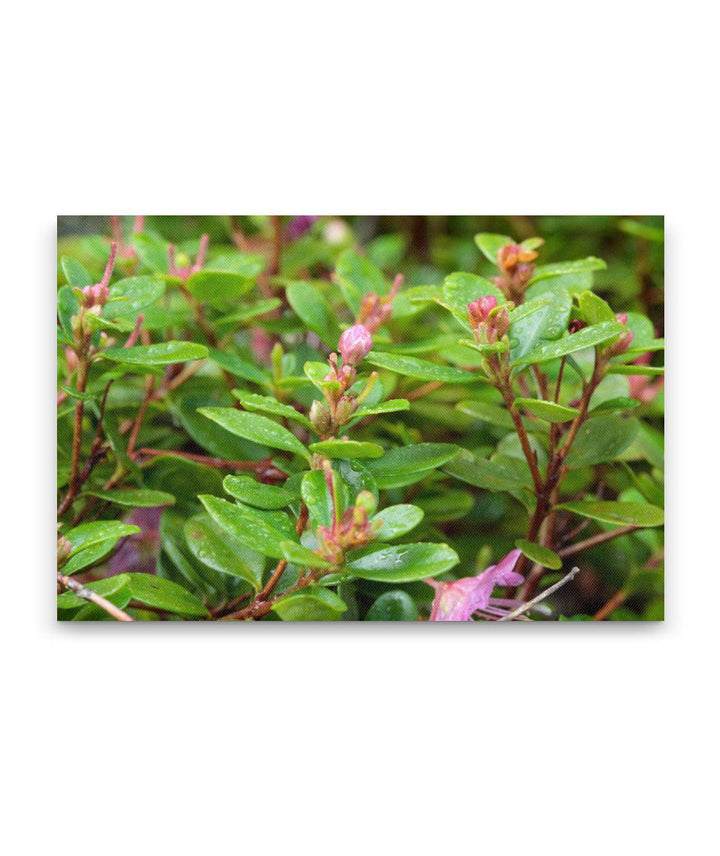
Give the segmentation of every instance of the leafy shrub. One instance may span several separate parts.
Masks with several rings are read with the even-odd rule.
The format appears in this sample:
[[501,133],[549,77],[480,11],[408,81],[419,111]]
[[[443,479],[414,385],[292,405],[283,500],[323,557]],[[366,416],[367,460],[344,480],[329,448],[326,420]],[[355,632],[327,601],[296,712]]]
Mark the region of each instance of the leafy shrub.
[[[420,240],[393,225],[361,244],[353,230],[367,227],[362,219],[257,217],[112,220],[113,242],[99,235],[61,239],[58,269],[58,616],[63,619],[431,620],[584,618],[653,619],[662,618],[663,403],[658,328],[662,323],[662,228],[652,221],[538,218],[546,239],[469,231],[474,223],[458,218]],[[591,253],[565,262],[563,248],[610,247],[613,266]],[[520,231],[536,224],[522,218],[511,224]]]

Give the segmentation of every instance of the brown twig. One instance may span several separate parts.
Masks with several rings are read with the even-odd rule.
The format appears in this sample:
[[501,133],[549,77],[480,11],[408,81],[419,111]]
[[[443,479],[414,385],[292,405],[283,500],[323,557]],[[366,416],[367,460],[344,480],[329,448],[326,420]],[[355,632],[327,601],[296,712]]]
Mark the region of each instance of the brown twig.
[[558,551],[558,555],[562,558],[574,555],[599,544],[601,544],[635,531],[641,527],[633,525],[628,525],[617,529],[601,533],[576,543]]
[[621,589],[605,604],[593,615],[593,620],[598,621],[602,621],[609,617],[612,613],[624,603],[628,595],[624,589]]
[[78,597],[96,605],[102,609],[118,621],[133,621],[133,619],[124,611],[103,597],[72,578],[58,571],[57,576],[58,582],[65,588],[71,591]]

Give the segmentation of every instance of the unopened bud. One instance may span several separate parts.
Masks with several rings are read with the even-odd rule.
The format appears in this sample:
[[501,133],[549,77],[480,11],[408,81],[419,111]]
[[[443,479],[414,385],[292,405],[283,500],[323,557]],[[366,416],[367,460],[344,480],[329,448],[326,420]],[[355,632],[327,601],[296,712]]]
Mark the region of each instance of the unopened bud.
[[497,307],[497,298],[491,295],[489,296],[482,296],[472,302],[467,306],[469,318],[471,326],[475,329],[482,323],[487,321],[491,311]]
[[632,331],[628,331],[621,334],[617,341],[610,345],[607,351],[608,355],[612,357],[621,355],[627,351],[632,343],[634,336]]
[[339,350],[344,363],[353,366],[357,365],[361,362],[371,349],[373,344],[372,336],[366,327],[361,324],[357,324],[343,332],[339,341]]
[[569,333],[572,334],[579,332],[582,329],[588,326],[587,323],[579,319],[572,319],[569,325]]
[[509,315],[508,310],[504,307],[502,307],[491,315],[490,322],[496,333],[498,339],[500,339],[507,334],[509,327]]
[[335,412],[337,425],[341,426],[349,420],[357,408],[356,398],[345,395],[338,401]]
[[622,312],[624,313],[618,313],[616,316],[616,320],[620,323],[626,326],[628,318],[627,313]]
[[313,426],[320,436],[324,436],[330,430],[331,422],[331,416],[327,407],[320,400],[314,400],[309,411],[309,418]]
[[65,564],[70,555],[72,548],[71,542],[64,536],[59,536],[57,543],[57,564],[58,568]]
[[369,490],[363,490],[358,493],[356,500],[356,505],[364,508],[369,517],[375,513],[377,506],[377,501],[374,495]]

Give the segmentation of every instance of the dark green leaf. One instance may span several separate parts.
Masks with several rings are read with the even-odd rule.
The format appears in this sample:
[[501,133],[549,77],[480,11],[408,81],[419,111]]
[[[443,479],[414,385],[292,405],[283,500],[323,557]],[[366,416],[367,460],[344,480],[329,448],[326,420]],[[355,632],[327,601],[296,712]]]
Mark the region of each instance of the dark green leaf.
[[664,525],[664,514],[662,509],[649,504],[637,502],[625,502],[582,500],[581,501],[567,502],[557,505],[556,509],[569,511],[584,517],[615,525],[633,525],[641,527],[654,527]]
[[258,511],[239,504],[233,504],[217,497],[206,495],[198,496],[212,519],[224,530],[251,549],[270,557],[278,559],[285,558],[279,545],[281,541],[288,540],[288,533],[273,525]]
[[543,344],[516,360],[514,364],[518,366],[540,363],[559,358],[603,343],[615,338],[625,330],[624,326],[618,322],[605,322],[584,328],[561,339]]
[[579,415],[579,411],[575,408],[570,407],[539,399],[517,398],[515,401],[515,406],[524,408],[534,415],[543,420],[549,422],[561,423],[573,420]]
[[355,576],[365,579],[387,582],[410,582],[442,574],[460,562],[457,553],[445,544],[425,543],[413,543],[394,546],[368,548],[350,553],[346,560],[347,571]]
[[255,590],[259,590],[262,584],[262,574],[265,562],[262,556],[234,538],[205,515],[201,514],[193,517],[185,523],[184,532],[187,545],[196,559],[216,571],[242,579],[249,583]]
[[377,513],[372,519],[373,525],[382,524],[376,532],[377,538],[381,541],[389,541],[406,534],[417,526],[422,520],[424,516],[424,511],[416,505],[408,504],[400,504],[387,507]]
[[373,365],[407,376],[427,381],[436,381],[448,383],[468,383],[481,380],[481,376],[460,369],[444,366],[428,361],[405,355],[371,351],[366,358],[366,361]]
[[519,548],[528,559],[542,566],[555,570],[562,568],[562,560],[558,554],[546,547],[524,539],[520,539],[515,542],[515,546]]
[[175,497],[171,494],[161,491],[146,489],[111,489],[109,490],[88,490],[83,493],[123,506],[136,507],[155,507],[175,504]]
[[282,449],[302,456],[309,460],[311,456],[306,447],[287,429],[266,417],[253,413],[239,411],[233,408],[207,407],[199,408],[199,412],[233,434],[272,448]]
[[140,533],[140,528],[135,525],[126,524],[119,521],[107,520],[81,524],[68,531],[65,536],[70,542],[72,546],[71,556],[98,543],[108,541],[115,542],[121,538],[133,534]]
[[366,614],[365,620],[370,621],[418,621],[419,614],[413,598],[407,593],[401,590],[393,590],[384,593],[375,601]]
[[380,488],[402,487],[420,480],[429,472],[445,464],[457,455],[460,450],[457,445],[438,443],[421,443],[415,445],[400,447],[387,451],[383,457],[368,462],[367,466]]
[[329,589],[314,585],[305,587],[297,591],[284,596],[273,605],[272,610],[284,621],[322,621],[339,620],[342,614],[347,610],[347,606],[341,598]]
[[294,493],[281,487],[263,484],[248,476],[241,476],[227,475],[223,482],[223,487],[230,495],[244,503],[258,508],[276,510],[285,507],[298,496]]
[[331,458],[355,459],[374,458],[380,458],[384,453],[383,447],[372,442],[336,439],[331,439],[310,444],[309,448],[311,452]]
[[312,284],[302,281],[289,283],[286,290],[288,301],[295,312],[310,330],[316,333],[324,343],[333,348],[337,348],[339,333],[339,328],[331,308],[324,296]]
[[102,356],[116,362],[145,366],[165,365],[207,358],[209,350],[204,346],[196,343],[184,341],[169,341],[147,346],[120,347],[106,348],[100,352]]
[[638,431],[639,423],[634,419],[625,419],[617,415],[598,416],[588,420],[580,427],[566,460],[568,466],[574,469],[614,460],[631,444]]
[[127,574],[129,581],[128,586],[132,599],[144,604],[174,613],[195,617],[203,617],[208,616],[208,611],[196,597],[180,585],[169,580],[151,574],[137,573]]

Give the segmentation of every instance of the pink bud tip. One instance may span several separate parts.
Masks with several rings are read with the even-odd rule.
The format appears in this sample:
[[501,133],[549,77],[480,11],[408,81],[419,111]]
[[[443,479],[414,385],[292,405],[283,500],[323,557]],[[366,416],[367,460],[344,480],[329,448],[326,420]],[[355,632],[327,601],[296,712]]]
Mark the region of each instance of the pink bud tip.
[[344,331],[339,340],[339,350],[344,363],[351,365],[356,365],[360,363],[371,349],[373,344],[372,336],[366,327],[361,324],[357,324],[352,327]]
[[470,318],[471,324],[476,325],[487,321],[491,311],[495,309],[498,304],[495,296],[489,295],[480,297],[468,305],[468,311]]
[[616,318],[618,322],[624,325],[628,324],[627,323],[628,318],[627,313],[622,313],[616,314]]

